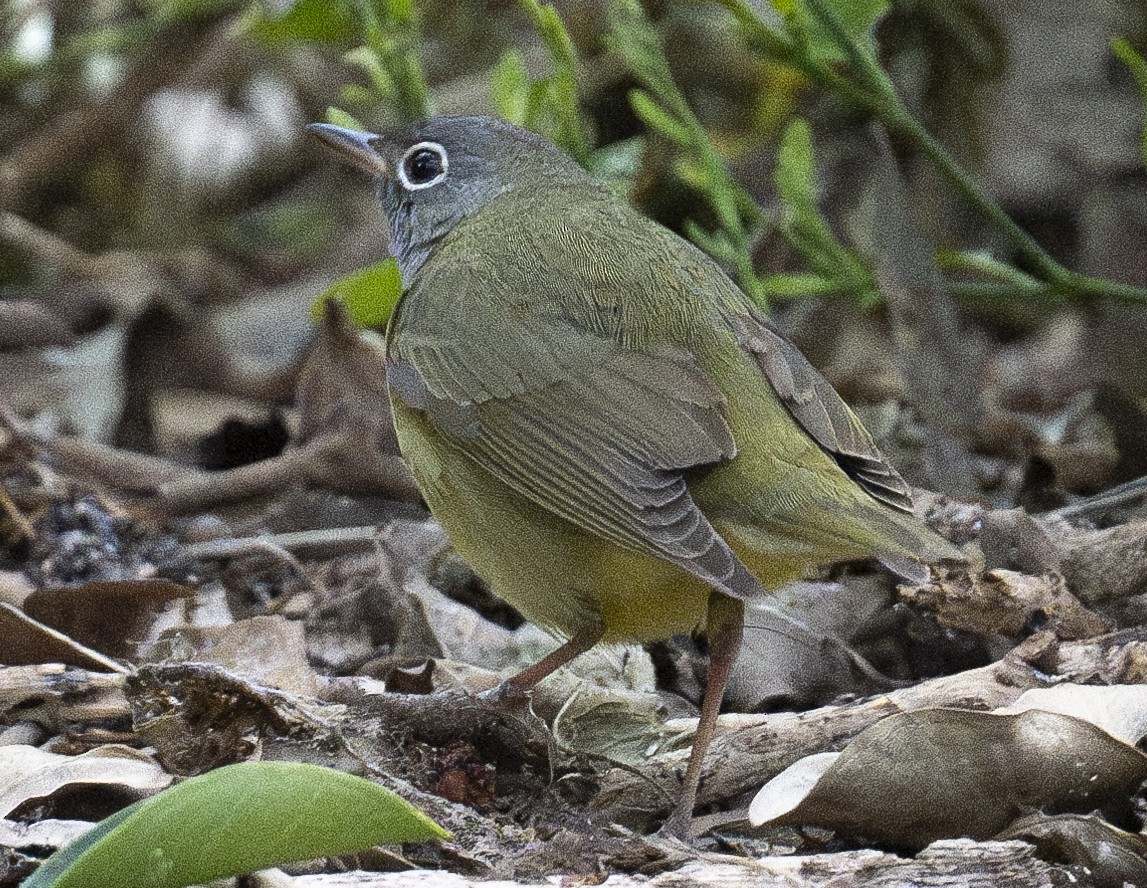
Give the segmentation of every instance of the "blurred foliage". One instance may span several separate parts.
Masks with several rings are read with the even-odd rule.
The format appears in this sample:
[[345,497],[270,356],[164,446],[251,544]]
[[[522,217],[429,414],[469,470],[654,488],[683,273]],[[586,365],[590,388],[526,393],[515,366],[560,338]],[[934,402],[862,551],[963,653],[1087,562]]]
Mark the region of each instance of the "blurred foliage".
[[767,295],[786,297],[824,296],[843,293],[853,294],[865,308],[876,304],[880,297],[871,272],[861,258],[838,241],[818,207],[819,191],[815,181],[816,172],[811,130],[806,120],[795,118],[785,133],[778,154],[776,184],[785,210],[781,220],[781,231],[805,259],[810,269],[809,273],[771,275],[763,283]]
[[1144,103],[1144,119],[1142,139],[1142,153],[1144,166],[1147,167],[1147,60],[1133,48],[1125,38],[1117,38],[1112,41],[1112,50],[1127,68],[1136,82]]
[[575,53],[571,38],[555,8],[538,0],[520,0],[520,4],[543,41],[552,60],[553,72],[547,77],[530,79],[521,51],[512,48],[504,53],[492,72],[491,99],[498,114],[507,120],[546,136],[584,164],[588,159],[590,147],[578,106]]
[[311,41],[334,46],[354,44],[342,57],[366,76],[366,83],[348,83],[341,89],[341,102],[353,108],[386,107],[397,120],[408,121],[420,119],[432,115],[426,80],[418,54],[420,39],[413,0],[340,0],[297,0],[282,14],[273,13],[269,5],[257,4],[251,7],[246,25],[252,37],[271,47],[289,46],[298,41]]
[[[1008,51],[994,9],[980,0],[775,0],[764,8],[744,0],[578,0],[460,5],[442,0],[297,0],[277,3],[234,0],[160,0],[54,5],[38,0],[7,0],[0,8],[0,210],[17,213],[40,235],[0,236],[0,286],[45,287],[111,249],[204,249],[235,273],[234,289],[286,280],[338,250],[340,235],[363,216],[349,173],[304,160],[318,155],[300,136],[307,119],[375,129],[437,113],[487,108],[547,136],[721,261],[757,301],[833,294],[869,306],[879,301],[865,257],[842,238],[836,196],[822,186],[837,136],[820,129],[837,119],[876,118],[900,149],[928,158],[954,191],[997,230],[1013,252],[1005,256],[944,244],[934,258],[966,288],[969,275],[1014,296],[1102,295],[1144,299],[1143,290],[1081,275],[1055,261],[1005,213],[964,166],[982,151],[985,86],[1006,70]],[[1144,62],[1125,39],[1112,48],[1144,89]],[[781,238],[790,252],[761,251]]]
[[315,323],[321,322],[327,301],[334,300],[344,305],[351,320],[358,326],[364,328],[385,328],[402,292],[401,274],[395,259],[386,259],[340,277],[314,301],[311,311],[311,320]]
[[719,228],[715,233],[706,232],[695,223],[686,224],[688,233],[699,246],[734,268],[739,282],[751,296],[760,300],[762,288],[751,264],[751,240],[761,221],[760,211],[745,190],[734,181],[724,160],[675,83],[658,34],[649,23],[636,0],[615,0],[611,7],[610,44],[625,60],[642,88],[629,91],[629,99],[636,113],[648,129],[675,145],[682,152],[676,170],[683,180],[705,196],[716,216]]

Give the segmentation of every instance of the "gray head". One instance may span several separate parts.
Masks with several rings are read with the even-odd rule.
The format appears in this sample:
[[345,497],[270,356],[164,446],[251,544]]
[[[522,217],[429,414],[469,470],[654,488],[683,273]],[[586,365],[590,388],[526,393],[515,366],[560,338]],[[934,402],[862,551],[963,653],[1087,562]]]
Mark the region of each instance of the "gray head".
[[313,124],[308,128],[357,166],[379,177],[379,196],[390,234],[390,247],[408,284],[436,243],[462,220],[505,192],[527,184],[542,188],[569,182],[590,182],[589,177],[575,162],[543,137],[500,120],[479,116],[439,117],[382,135],[365,133],[326,124]]

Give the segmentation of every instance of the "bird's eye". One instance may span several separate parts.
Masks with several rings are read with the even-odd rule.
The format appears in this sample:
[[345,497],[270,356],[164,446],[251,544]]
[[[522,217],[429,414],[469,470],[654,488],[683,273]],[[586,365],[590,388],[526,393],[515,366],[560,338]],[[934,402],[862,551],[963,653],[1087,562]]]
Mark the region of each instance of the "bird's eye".
[[436,142],[421,142],[409,148],[405,154],[399,166],[399,178],[408,190],[416,190],[426,188],[436,184],[446,177],[448,169],[447,155],[444,148]]

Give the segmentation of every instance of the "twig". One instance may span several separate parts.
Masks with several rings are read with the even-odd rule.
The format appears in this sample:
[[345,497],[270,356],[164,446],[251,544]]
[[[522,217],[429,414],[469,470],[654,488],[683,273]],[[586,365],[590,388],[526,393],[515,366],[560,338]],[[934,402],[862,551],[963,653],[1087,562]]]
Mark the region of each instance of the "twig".
[[89,255],[74,247],[55,235],[35,225],[13,212],[0,209],[0,238],[27,252],[39,261],[51,267],[83,272],[90,271],[92,260]]
[[239,538],[230,537],[189,544],[183,549],[188,559],[227,559],[243,557],[264,552],[269,543],[279,550],[307,557],[331,557],[373,550],[379,531],[374,525],[315,530]]
[[1134,504],[1147,497],[1147,475],[1090,496],[1079,501],[1041,515],[1045,519],[1073,520],[1090,516],[1120,506]]

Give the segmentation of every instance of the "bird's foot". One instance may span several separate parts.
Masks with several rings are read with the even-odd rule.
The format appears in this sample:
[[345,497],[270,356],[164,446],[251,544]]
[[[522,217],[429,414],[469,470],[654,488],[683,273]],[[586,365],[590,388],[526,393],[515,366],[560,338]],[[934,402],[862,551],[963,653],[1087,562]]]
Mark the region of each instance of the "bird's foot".
[[529,691],[522,688],[511,679],[507,679],[490,689],[477,694],[477,699],[482,703],[501,710],[511,710],[528,706],[530,699]]
[[694,839],[692,828],[692,810],[687,810],[679,803],[669,817],[658,831],[658,837],[677,839],[692,846]]

